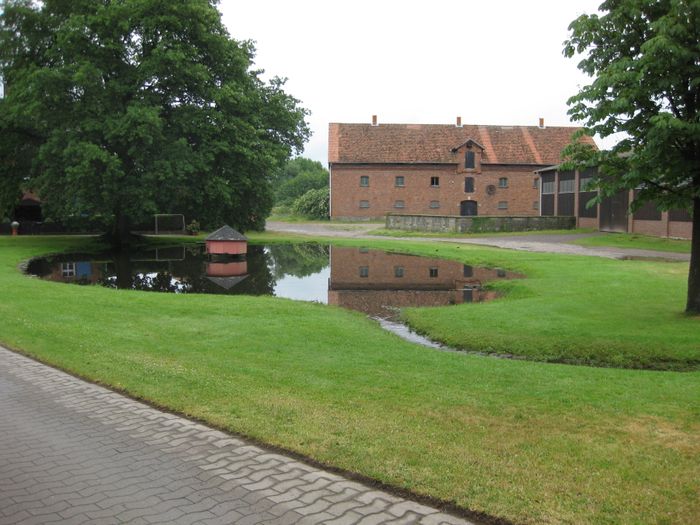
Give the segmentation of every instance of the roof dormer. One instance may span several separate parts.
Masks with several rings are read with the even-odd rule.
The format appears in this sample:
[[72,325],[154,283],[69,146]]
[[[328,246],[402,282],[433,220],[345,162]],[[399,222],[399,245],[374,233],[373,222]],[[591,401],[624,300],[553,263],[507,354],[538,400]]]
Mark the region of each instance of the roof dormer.
[[457,156],[457,172],[468,172],[481,173],[481,161],[482,153],[485,148],[473,139],[470,138],[460,145],[452,149],[451,152]]

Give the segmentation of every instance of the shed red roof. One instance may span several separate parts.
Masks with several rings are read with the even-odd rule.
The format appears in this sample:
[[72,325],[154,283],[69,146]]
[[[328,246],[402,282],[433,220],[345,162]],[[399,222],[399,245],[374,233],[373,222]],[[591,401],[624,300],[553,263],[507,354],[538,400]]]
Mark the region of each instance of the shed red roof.
[[[570,142],[572,134],[581,128],[575,127],[559,127],[468,125],[457,127],[453,125],[413,124],[380,124],[376,126],[361,124],[329,123],[329,163],[459,163],[458,155],[451,150],[471,140],[484,147],[482,163],[497,164],[553,165],[561,162],[561,151]],[[595,146],[592,137],[584,137],[584,141]]]

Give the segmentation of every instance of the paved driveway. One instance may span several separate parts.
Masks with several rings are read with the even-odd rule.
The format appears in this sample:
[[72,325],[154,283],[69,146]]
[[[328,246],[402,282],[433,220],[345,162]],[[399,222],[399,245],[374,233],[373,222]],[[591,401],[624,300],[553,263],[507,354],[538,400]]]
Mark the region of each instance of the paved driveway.
[[380,523],[463,524],[467,522],[429,508],[310,466],[283,455],[270,452],[192,421],[162,412],[98,386],[80,380],[0,347],[0,524],[158,523],[245,524],[376,524]]
[[541,234],[483,237],[404,237],[373,236],[367,233],[384,225],[373,223],[290,223],[275,221],[269,221],[266,226],[269,231],[273,231],[317,236],[415,240],[483,245],[508,249],[537,252],[593,256],[618,259],[633,258],[654,258],[675,261],[690,261],[690,254],[624,248],[602,247],[587,247],[571,244],[573,240],[598,235],[602,233]]

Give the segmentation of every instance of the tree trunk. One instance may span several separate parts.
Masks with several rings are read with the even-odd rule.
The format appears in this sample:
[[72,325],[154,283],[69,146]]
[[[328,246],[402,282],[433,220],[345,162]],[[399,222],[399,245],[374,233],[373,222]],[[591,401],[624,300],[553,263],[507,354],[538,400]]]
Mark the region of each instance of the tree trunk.
[[700,197],[693,198],[693,215],[692,228],[691,253],[688,282],[688,289],[686,313],[696,315],[700,314]]
[[129,219],[127,216],[119,212],[115,213],[115,221],[108,236],[108,240],[113,247],[118,250],[129,246],[131,242],[131,227]]

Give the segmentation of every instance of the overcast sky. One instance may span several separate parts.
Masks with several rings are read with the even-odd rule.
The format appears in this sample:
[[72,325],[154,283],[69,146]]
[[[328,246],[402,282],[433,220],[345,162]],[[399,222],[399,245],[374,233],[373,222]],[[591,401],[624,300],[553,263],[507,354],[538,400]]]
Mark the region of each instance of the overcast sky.
[[266,71],[265,78],[276,75],[289,78],[285,89],[312,112],[308,120],[313,133],[303,155],[327,164],[327,131],[329,122],[369,122],[374,113],[381,123],[453,123],[459,114],[465,124],[537,125],[538,117],[544,117],[546,125],[571,125],[565,100],[590,80],[576,69],[576,60],[562,56],[563,41],[568,37],[568,24],[582,13],[594,13],[602,0],[421,0],[356,0],[349,2],[310,0],[221,0],[220,6],[225,24],[234,38],[256,40],[256,66]]

